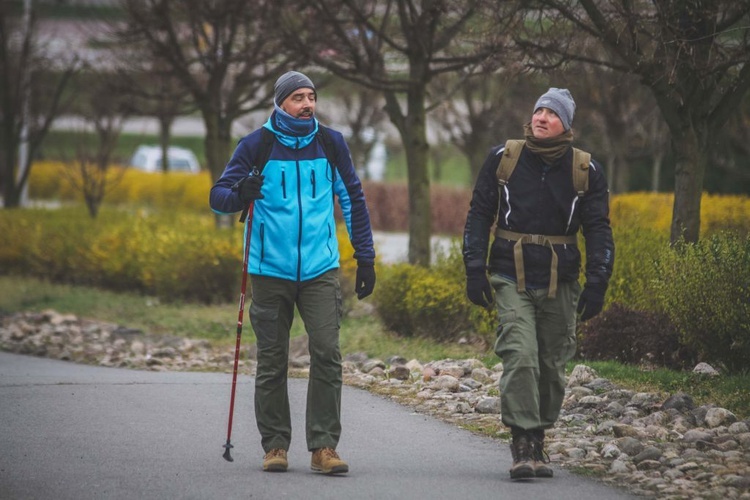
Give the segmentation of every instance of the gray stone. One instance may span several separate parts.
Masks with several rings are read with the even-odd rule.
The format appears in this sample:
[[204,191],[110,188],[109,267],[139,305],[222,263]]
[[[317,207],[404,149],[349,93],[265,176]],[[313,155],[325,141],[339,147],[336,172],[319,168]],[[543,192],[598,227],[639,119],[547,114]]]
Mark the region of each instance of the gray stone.
[[675,394],[671,396],[666,400],[662,404],[661,408],[664,410],[671,409],[675,409],[680,412],[684,413],[694,409],[695,407],[692,397],[684,393],[680,392]]
[[363,363],[361,369],[363,373],[368,373],[372,372],[376,368],[380,368],[381,370],[385,370],[386,366],[382,360],[376,359],[369,359]]
[[644,448],[644,446],[640,440],[632,437],[624,437],[616,440],[616,444],[618,448],[629,456],[635,456],[642,452]]
[[475,408],[476,413],[489,414],[501,414],[501,409],[500,398],[496,397],[486,397],[479,400]]
[[591,368],[585,365],[576,365],[573,369],[568,379],[567,387],[572,387],[584,385],[594,380],[597,376],[596,372]]
[[684,434],[683,438],[683,442],[688,443],[694,443],[699,441],[708,442],[712,441],[713,435],[709,432],[703,430],[697,429],[691,429]]
[[737,417],[731,412],[723,408],[710,408],[707,412],[704,418],[707,427],[714,428],[724,425],[729,425],[737,421]]
[[644,461],[654,461],[658,462],[662,455],[662,453],[660,449],[654,446],[650,446],[643,449],[643,450],[633,457],[633,462],[637,464]]
[[409,379],[411,375],[410,370],[406,366],[402,365],[396,365],[391,367],[388,371],[388,376],[395,379],[404,381]]
[[693,370],[693,373],[699,374],[706,375],[710,377],[714,377],[719,376],[719,372],[708,363],[702,362],[696,365]]

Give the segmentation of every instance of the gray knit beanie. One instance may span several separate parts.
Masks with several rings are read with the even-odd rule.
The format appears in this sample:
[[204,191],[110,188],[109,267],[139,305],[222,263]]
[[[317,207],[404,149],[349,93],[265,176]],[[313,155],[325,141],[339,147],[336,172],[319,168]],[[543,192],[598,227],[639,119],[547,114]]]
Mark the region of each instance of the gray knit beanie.
[[558,115],[566,131],[570,129],[574,116],[576,105],[570,92],[566,89],[550,88],[547,92],[540,97],[535,104],[534,111],[535,112],[542,107],[550,109]]
[[311,80],[305,75],[299,72],[293,71],[289,71],[278,78],[274,86],[275,98],[275,103],[280,106],[289,95],[301,88],[311,88],[314,92],[315,88]]

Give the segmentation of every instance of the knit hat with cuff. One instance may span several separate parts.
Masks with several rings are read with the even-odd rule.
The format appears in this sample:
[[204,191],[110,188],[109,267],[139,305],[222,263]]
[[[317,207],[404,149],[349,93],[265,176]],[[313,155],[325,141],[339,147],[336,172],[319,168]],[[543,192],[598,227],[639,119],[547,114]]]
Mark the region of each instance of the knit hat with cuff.
[[537,101],[534,108],[534,112],[543,107],[550,109],[556,113],[560,119],[566,131],[570,129],[574,116],[576,105],[570,92],[566,89],[550,88],[547,92],[540,97]]
[[307,76],[299,72],[293,71],[289,71],[278,78],[274,86],[275,98],[275,102],[279,107],[287,97],[300,88],[309,88],[315,90],[314,84],[312,82]]

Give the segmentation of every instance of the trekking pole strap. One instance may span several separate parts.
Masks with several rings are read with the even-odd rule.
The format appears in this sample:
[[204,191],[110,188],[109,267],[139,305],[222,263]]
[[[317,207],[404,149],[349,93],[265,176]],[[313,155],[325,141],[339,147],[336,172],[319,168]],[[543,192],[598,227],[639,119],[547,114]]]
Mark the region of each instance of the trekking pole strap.
[[577,237],[573,235],[551,236],[519,233],[498,228],[497,228],[494,236],[516,242],[514,246],[514,262],[516,271],[517,285],[517,289],[520,294],[526,291],[523,255],[523,244],[533,244],[548,247],[551,252],[550,282],[548,290],[548,298],[555,298],[557,289],[558,277],[558,257],[554,249],[553,245],[558,244],[577,244]]

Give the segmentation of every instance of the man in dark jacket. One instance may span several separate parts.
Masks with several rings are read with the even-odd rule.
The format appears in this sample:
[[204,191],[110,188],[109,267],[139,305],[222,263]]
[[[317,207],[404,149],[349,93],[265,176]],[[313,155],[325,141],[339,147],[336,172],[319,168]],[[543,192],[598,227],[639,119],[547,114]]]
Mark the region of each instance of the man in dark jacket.
[[[565,387],[565,364],[575,354],[577,313],[583,322],[601,312],[614,260],[614,244],[609,220],[608,187],[601,167],[597,162],[584,160],[581,167],[588,172],[588,188],[584,191],[575,185],[571,126],[576,104],[567,89],[550,88],[535,104],[531,122],[524,126],[525,142],[507,182],[500,182],[496,171],[503,155],[512,156],[503,145],[493,149],[484,163],[476,182],[464,232],[463,254],[467,278],[467,294],[472,303],[489,308],[494,300],[499,316],[495,353],[502,359],[504,369],[500,382],[502,421],[511,429],[513,462],[510,478],[553,477],[544,450],[544,431],[554,426],[561,410]],[[581,228],[586,244],[586,280],[582,292],[578,281],[581,258],[576,237]],[[495,236],[487,258],[490,228],[497,221]]]
[[[290,410],[287,392],[287,374],[290,330],[296,306],[308,332],[311,359],[306,414],[306,437],[308,449],[312,452],[311,469],[328,474],[348,473],[348,466],[335,451],[341,432],[340,413],[342,370],[339,343],[339,327],[341,312],[341,294],[338,274],[339,256],[333,200],[338,200],[358,265],[355,290],[360,300],[371,294],[376,280],[374,268],[375,255],[369,216],[361,184],[354,170],[348,148],[340,132],[323,128],[314,117],[317,95],[312,81],[302,73],[292,71],[280,76],[275,85],[275,110],[264,125],[241,140],[223,173],[210,192],[210,207],[218,213],[239,212],[254,202],[254,213],[245,230],[251,233],[247,272],[251,275],[252,301],[249,312],[258,347],[255,386],[255,414],[264,452],[263,471],[287,471],[287,454],[291,438]],[[266,165],[258,165],[264,135],[273,139]],[[329,137],[333,151],[327,151],[323,131]],[[329,162],[327,154],[336,154]]]

